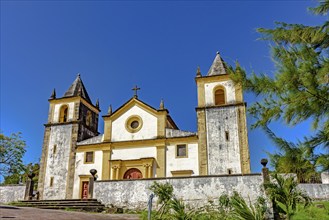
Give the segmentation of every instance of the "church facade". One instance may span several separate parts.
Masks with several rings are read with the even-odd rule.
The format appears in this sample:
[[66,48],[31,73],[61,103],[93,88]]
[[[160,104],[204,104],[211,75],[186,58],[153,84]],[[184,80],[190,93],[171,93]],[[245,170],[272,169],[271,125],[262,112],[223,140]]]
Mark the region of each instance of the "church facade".
[[41,199],[73,199],[86,198],[88,193],[88,183],[91,169],[97,169],[97,180],[113,180],[208,175],[233,174],[243,174],[250,173],[250,163],[246,119],[246,109],[241,86],[233,83],[226,71],[225,65],[218,52],[207,75],[203,77],[198,69],[196,79],[195,77],[198,99],[196,110],[198,132],[189,132],[180,130],[161,101],[159,108],[155,108],[139,99],[136,92],[134,96],[120,107],[113,111],[111,107],[103,117],[104,123],[104,134],[98,133],[98,123],[100,111],[98,101],[93,104],[79,75],[62,98],[57,98],[55,90],[49,100],[50,105],[46,124],[40,165],[39,180],[39,191]]

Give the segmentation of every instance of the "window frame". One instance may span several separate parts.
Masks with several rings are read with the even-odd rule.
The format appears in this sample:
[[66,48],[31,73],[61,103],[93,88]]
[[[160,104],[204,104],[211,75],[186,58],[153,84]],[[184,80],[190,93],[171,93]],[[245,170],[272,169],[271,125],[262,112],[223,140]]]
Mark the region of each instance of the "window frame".
[[[64,123],[68,122],[69,114],[69,106],[66,104],[65,104],[60,107],[59,116],[59,123]],[[65,116],[67,117],[64,117]],[[64,120],[65,119],[67,120]]]
[[52,152],[53,150],[53,154],[54,156],[57,152],[57,144],[55,144],[53,145],[53,149]]
[[91,125],[92,127],[92,112],[89,110],[88,109],[86,115],[85,120],[86,126],[90,127]]
[[[84,164],[93,164],[94,162],[95,152],[93,151],[86,151],[84,154]],[[92,161],[87,161],[87,155],[88,153],[92,153]]]
[[[137,115],[133,115],[128,118],[127,119],[125,123],[126,130],[131,133],[135,133],[139,131],[140,131],[143,126],[143,121],[141,117]],[[139,123],[137,127],[135,128],[131,126],[134,121],[137,121]]]
[[[213,92],[213,97],[214,105],[219,106],[227,104],[227,100],[226,93],[227,95],[225,87],[221,85],[217,85],[219,86],[214,87]],[[223,91],[224,103],[221,104],[217,104],[216,101],[216,93],[218,90],[222,90]]]
[[225,141],[228,142],[230,141],[230,136],[229,131],[225,131]]
[[[175,158],[188,158],[188,144],[177,144],[175,147]],[[186,154],[183,156],[179,156],[178,153],[178,148],[181,146],[185,146],[185,150]]]
[[54,185],[54,177],[52,175],[50,178],[49,187],[53,187]]

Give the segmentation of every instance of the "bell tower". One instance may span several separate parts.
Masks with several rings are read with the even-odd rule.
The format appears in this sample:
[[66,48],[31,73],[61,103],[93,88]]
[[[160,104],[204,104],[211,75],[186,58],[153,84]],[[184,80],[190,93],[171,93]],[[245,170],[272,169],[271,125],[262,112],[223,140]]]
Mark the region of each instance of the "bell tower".
[[200,175],[235,174],[250,173],[250,161],[247,132],[246,119],[246,105],[243,99],[243,95],[241,86],[233,82],[226,70],[226,66],[218,51],[216,56],[206,76],[202,76],[198,67],[196,79],[198,98],[198,105],[196,109],[197,115],[199,143],[199,163]]
[[98,135],[98,117],[100,110],[98,100],[95,105],[91,101],[79,74],[75,80],[66,92],[63,97],[57,98],[54,90],[49,100],[50,104],[47,123],[45,125],[45,130],[40,164],[39,183],[38,189],[40,194],[40,199],[68,199],[72,198],[75,167],[76,142],[78,142]]

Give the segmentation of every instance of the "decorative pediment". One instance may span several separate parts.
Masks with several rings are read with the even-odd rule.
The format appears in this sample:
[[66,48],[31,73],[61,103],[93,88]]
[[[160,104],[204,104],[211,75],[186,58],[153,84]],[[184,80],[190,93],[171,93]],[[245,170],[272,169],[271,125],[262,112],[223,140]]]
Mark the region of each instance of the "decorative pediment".
[[155,139],[161,137],[165,137],[166,128],[173,128],[177,129],[176,125],[168,113],[170,113],[164,107],[162,102],[160,109],[156,109],[149,105],[143,102],[136,97],[133,97],[116,110],[114,112],[110,111],[107,115],[103,116],[104,120],[105,127],[104,132],[104,140],[113,142],[122,141],[130,141],[146,139]]

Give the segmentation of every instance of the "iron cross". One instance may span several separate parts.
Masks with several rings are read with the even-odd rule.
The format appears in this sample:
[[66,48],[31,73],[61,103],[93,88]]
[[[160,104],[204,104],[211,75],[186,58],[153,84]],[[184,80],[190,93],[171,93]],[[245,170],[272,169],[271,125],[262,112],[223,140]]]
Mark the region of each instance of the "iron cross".
[[137,86],[136,84],[134,88],[131,89],[134,90],[134,97],[137,98],[138,97],[137,92],[137,91],[141,89],[137,87]]

